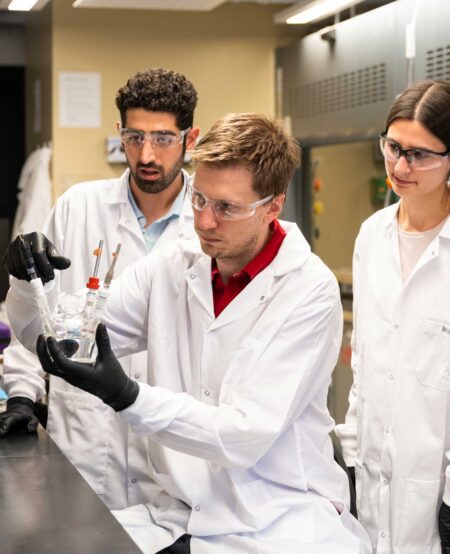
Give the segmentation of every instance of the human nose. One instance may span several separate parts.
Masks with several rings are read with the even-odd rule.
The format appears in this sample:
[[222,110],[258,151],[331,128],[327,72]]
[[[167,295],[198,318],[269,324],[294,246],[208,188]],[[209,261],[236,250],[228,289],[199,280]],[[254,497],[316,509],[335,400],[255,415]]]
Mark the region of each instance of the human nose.
[[215,229],[218,225],[217,219],[211,204],[207,204],[202,211],[198,211],[198,227],[203,230]]
[[410,173],[411,171],[411,166],[406,157],[404,154],[401,154],[399,158],[394,164],[394,170],[399,173],[406,175]]
[[140,152],[139,158],[142,163],[149,163],[155,160],[156,158],[156,154],[155,149],[151,141],[152,140],[145,139],[141,147]]

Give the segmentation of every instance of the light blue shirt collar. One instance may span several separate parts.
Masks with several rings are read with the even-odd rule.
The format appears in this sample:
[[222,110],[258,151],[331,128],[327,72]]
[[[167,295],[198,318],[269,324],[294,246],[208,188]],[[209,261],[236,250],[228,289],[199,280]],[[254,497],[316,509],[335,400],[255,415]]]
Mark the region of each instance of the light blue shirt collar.
[[146,218],[139,208],[133,195],[131,189],[129,182],[128,185],[128,199],[132,207],[140,226],[148,251],[151,251],[161,236],[167,226],[172,220],[180,217],[182,211],[186,190],[186,179],[184,173],[182,173],[183,185],[179,193],[175,199],[169,211],[163,216],[146,227]]

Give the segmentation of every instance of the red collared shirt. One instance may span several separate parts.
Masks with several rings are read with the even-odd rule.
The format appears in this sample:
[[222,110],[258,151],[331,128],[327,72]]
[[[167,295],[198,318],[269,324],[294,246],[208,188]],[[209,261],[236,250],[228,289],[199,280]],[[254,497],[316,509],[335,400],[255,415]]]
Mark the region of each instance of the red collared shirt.
[[240,271],[230,277],[228,283],[224,284],[218,269],[216,260],[212,258],[212,269],[211,274],[215,316],[217,317],[228,305],[247,285],[254,277],[269,265],[276,256],[285,237],[286,233],[279,223],[277,219],[274,219],[272,227],[272,234],[269,240],[260,252]]

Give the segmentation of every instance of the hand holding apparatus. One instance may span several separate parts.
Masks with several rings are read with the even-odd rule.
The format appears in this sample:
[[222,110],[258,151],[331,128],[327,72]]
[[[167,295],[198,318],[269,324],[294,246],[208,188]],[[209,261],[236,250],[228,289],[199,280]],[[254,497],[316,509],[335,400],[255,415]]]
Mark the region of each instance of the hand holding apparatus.
[[[30,281],[34,278],[39,277],[44,284],[54,279],[54,269],[64,270],[70,266],[70,261],[68,258],[61,256],[53,244],[47,238],[43,233],[33,232],[32,233],[21,235],[15,238],[13,242],[9,245],[5,253],[3,260],[6,269],[9,273],[18,279]],[[24,254],[24,242],[27,251],[32,255],[29,260]],[[30,273],[34,269],[34,276]]]
[[104,324],[100,322],[96,331],[96,341],[98,353],[95,363],[82,363],[69,359],[65,353],[65,345],[57,342],[54,337],[45,338],[44,335],[40,335],[37,342],[37,353],[42,366],[46,372],[59,377],[71,384],[98,397],[116,411],[120,411],[132,405],[139,394],[139,385],[127,376],[111,349],[108,333]]

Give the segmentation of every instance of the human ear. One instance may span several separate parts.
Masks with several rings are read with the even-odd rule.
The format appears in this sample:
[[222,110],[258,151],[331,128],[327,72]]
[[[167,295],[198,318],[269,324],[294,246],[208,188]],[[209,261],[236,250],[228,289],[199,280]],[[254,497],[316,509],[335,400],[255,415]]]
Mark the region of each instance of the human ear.
[[192,150],[195,146],[197,142],[199,136],[200,130],[198,127],[193,127],[189,132],[186,137],[186,150]]
[[268,218],[268,222],[270,222],[277,218],[281,212],[285,202],[286,196],[284,193],[274,197],[268,204],[268,209],[266,213],[266,217]]

